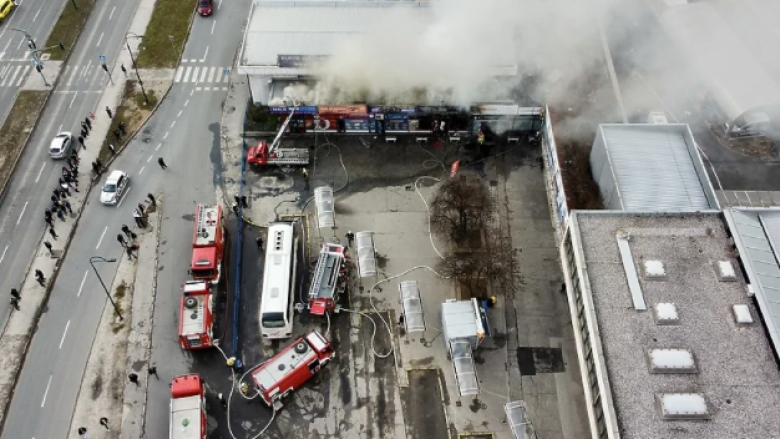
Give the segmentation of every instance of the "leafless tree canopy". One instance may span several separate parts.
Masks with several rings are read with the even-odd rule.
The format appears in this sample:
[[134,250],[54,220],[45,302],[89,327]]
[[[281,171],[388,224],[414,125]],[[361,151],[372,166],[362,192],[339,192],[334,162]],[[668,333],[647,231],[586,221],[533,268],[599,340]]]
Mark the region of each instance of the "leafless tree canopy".
[[486,233],[484,245],[482,249],[475,251],[449,252],[442,261],[440,267],[442,274],[457,280],[464,287],[468,288],[473,297],[481,296],[480,288],[483,281],[491,284],[495,291],[502,292],[516,291],[522,281],[517,255],[517,251],[512,245],[511,238],[501,236],[494,233]]
[[492,202],[488,188],[476,175],[464,173],[445,181],[438,190],[431,203],[430,218],[432,229],[447,236],[455,242],[460,242],[476,231],[483,229],[490,218],[492,207]]

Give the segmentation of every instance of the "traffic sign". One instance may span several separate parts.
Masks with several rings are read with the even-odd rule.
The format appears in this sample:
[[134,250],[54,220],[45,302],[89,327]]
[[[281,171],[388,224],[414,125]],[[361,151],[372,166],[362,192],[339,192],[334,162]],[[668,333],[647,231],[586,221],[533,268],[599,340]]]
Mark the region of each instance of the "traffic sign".
[[99,55],[99,57],[100,61],[101,61],[105,62],[106,60],[106,56],[104,55]]

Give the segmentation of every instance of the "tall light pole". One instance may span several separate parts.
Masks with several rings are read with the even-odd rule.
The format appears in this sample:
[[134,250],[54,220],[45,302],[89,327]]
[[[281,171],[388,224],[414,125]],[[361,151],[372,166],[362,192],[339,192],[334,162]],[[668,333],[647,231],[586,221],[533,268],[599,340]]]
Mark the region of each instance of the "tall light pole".
[[129,45],[128,36],[132,34],[133,38],[139,39],[143,37],[143,35],[140,36],[133,32],[126,32],[125,38],[126,46],[130,55],[133,68],[134,68],[140,87],[141,85],[141,90],[145,100],[145,104],[149,105],[148,98],[146,94],[145,90],[143,86],[143,82],[140,77],[137,66],[136,61],[134,57],[131,49]]
[[111,263],[116,262],[116,258],[111,258],[107,259],[99,256],[92,256],[89,261],[104,290],[106,295],[110,301],[114,308],[116,313],[119,317],[120,321],[124,320],[123,319],[123,315],[111,296],[101,277],[94,264],[94,261]]
[[31,49],[33,50],[37,49],[37,46],[32,36],[27,32],[21,29],[9,28],[9,30],[23,33],[28,40]]

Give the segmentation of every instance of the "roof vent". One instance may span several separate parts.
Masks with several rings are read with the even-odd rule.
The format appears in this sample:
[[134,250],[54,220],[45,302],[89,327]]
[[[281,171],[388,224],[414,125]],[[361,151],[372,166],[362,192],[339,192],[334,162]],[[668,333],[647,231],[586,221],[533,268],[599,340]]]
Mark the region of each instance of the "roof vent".
[[656,399],[656,405],[663,420],[703,420],[710,419],[710,415],[705,398],[702,394],[690,393],[663,393],[655,395]]
[[644,260],[643,265],[645,278],[649,280],[663,280],[667,279],[667,274],[663,262],[658,260]]
[[676,305],[672,303],[657,303],[654,307],[654,314],[655,320],[657,325],[673,325],[679,323],[679,316],[677,310]]
[[716,261],[715,266],[717,272],[718,278],[721,282],[735,282],[737,279],[735,270],[731,262],[727,260],[722,261]]
[[692,352],[686,349],[651,349],[647,351],[647,357],[650,367],[650,373],[697,373],[698,369]]
[[744,304],[737,304],[732,306],[732,309],[735,322],[739,325],[746,326],[751,324],[754,322],[748,305]]

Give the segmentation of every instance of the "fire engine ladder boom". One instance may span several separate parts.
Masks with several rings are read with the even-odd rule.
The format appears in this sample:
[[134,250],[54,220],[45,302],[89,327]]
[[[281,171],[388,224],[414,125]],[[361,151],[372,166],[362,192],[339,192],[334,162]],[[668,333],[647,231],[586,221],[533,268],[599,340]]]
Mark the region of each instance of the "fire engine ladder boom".
[[319,294],[320,289],[324,276],[327,264],[327,259],[328,255],[325,253],[321,253],[317,264],[315,269],[314,278],[311,288],[310,293],[311,298],[316,298]]
[[277,153],[281,140],[289,125],[295,112],[297,107],[293,106],[287,118],[282,125],[275,138],[271,145],[269,147],[268,153],[270,154]]

